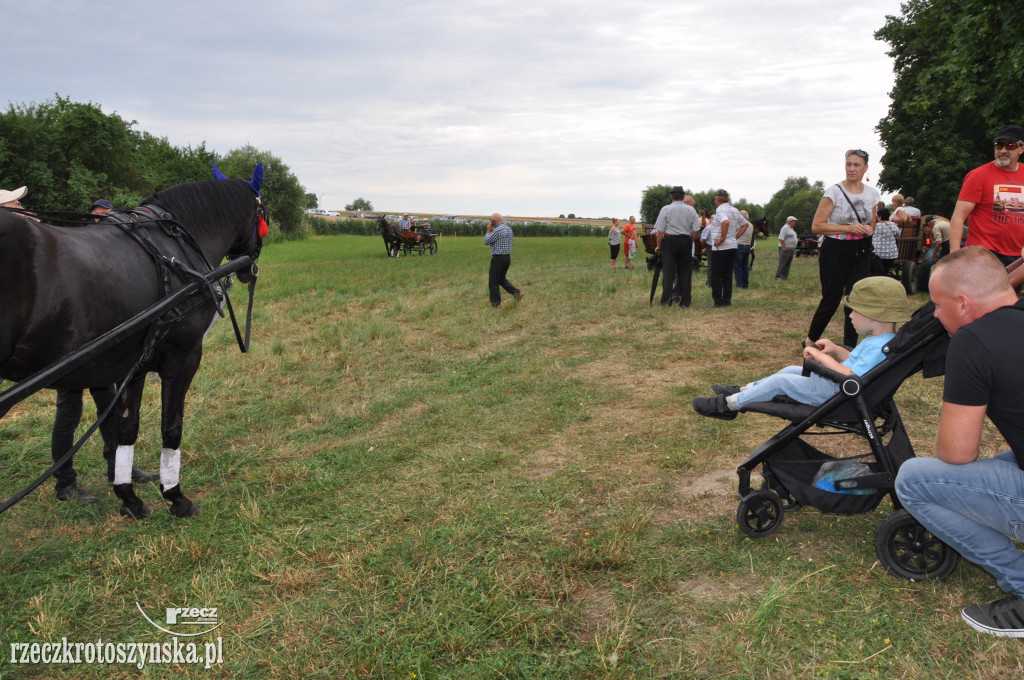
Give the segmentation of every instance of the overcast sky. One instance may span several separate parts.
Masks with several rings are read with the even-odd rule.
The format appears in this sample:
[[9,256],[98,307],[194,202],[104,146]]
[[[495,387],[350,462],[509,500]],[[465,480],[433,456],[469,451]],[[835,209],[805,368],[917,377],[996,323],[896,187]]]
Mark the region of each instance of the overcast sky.
[[871,153],[870,181],[877,177],[881,149],[874,128],[887,111],[894,76],[885,45],[872,34],[900,10],[898,0],[839,3],[810,0],[554,0],[509,2],[492,0],[333,0],[253,1],[33,0],[7,4],[0,50],[7,103],[43,102],[58,93],[75,101],[90,101],[181,147],[202,145],[221,154],[248,143],[279,156],[326,208],[341,208],[358,196],[369,199],[378,210],[474,214],[620,216],[637,213],[642,189],[653,184],[681,184],[692,190],[724,187],[738,197],[764,204],[790,175],[832,183],[843,178],[843,151],[857,146]]

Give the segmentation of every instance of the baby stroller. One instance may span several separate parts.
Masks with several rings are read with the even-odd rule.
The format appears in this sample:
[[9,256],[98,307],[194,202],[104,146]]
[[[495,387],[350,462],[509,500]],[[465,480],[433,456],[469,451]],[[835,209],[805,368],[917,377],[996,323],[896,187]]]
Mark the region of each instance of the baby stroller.
[[[946,577],[954,571],[960,556],[920,525],[901,505],[893,488],[899,466],[915,454],[893,397],[903,381],[920,370],[926,378],[943,375],[948,335],[938,320],[932,317],[933,304],[929,302],[917,311],[883,350],[887,358],[863,376],[840,374],[808,359],[804,365],[804,375],[812,371],[841,385],[839,393],[818,407],[780,399],[748,405],[744,410],[777,416],[791,423],[758,448],[738,467],[740,504],[736,515],[740,530],[752,538],[766,537],[780,528],[786,512],[808,505],[826,513],[855,514],[873,511],[887,494],[896,510],[879,526],[875,543],[879,561],[895,576],[916,580]],[[859,437],[870,451],[836,459],[807,442],[807,438],[832,435]],[[836,461],[865,463],[860,475],[826,479],[835,492],[814,481],[828,465],[837,466]],[[764,483],[757,489],[751,488],[751,473],[760,467]]]

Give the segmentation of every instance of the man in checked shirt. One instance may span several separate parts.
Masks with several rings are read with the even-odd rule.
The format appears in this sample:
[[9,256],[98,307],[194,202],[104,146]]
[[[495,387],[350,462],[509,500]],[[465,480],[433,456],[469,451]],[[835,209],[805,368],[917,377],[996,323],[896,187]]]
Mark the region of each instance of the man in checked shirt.
[[500,214],[495,213],[491,217],[484,240],[485,244],[490,246],[492,255],[489,273],[489,293],[492,306],[497,308],[501,306],[501,298],[499,286],[520,300],[524,293],[513,285],[506,277],[507,272],[510,267],[510,255],[513,243],[513,233]]

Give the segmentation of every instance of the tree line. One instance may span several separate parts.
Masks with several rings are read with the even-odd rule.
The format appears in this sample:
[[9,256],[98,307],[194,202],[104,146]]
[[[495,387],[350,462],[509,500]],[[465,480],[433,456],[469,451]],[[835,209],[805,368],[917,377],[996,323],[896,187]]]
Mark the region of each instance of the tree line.
[[[730,204],[738,209],[747,211],[751,220],[765,218],[773,232],[778,232],[789,215],[798,217],[798,231],[809,230],[812,218],[825,189],[824,185],[820,180],[812,183],[805,177],[788,177],[782,186],[764,206],[750,202],[743,198],[733,200]],[[640,216],[645,223],[654,223],[661,208],[671,202],[669,194],[671,187],[667,185],[654,185],[646,188],[641,194]],[[712,215],[715,211],[714,188],[699,192],[686,190],[695,197],[695,208],[699,211],[706,208]]]
[[270,153],[248,145],[221,155],[201,145],[179,147],[171,144],[166,138],[136,129],[137,121],[126,121],[116,113],[106,114],[98,104],[74,102],[57,94],[54,99],[42,103],[12,104],[0,115],[0,187],[11,189],[24,185],[30,190],[22,203],[29,210],[87,212],[95,199],[106,198],[117,208],[136,207],[145,195],[176,184],[212,178],[213,162],[229,177],[250,178],[257,161],[264,164],[263,198],[274,229],[284,236],[302,235],[306,192],[287,165]]

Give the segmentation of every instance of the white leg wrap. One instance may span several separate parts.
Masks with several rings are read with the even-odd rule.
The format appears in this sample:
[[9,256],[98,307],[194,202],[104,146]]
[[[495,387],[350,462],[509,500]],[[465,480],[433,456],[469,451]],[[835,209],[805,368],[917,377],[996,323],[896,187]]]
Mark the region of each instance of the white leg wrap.
[[166,490],[178,485],[179,481],[180,465],[180,449],[173,450],[164,448],[161,453],[160,462],[160,478],[163,489]]
[[115,453],[114,484],[127,484],[132,482],[131,474],[133,465],[134,451],[134,445],[119,445]]

